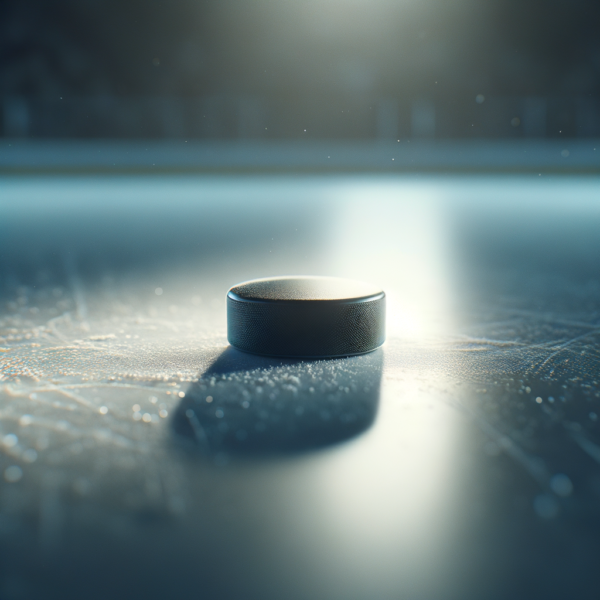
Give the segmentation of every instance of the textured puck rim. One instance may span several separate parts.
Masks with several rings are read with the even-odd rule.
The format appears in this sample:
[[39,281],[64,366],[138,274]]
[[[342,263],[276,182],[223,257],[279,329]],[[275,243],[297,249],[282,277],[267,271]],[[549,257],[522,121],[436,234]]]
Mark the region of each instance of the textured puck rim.
[[[238,302],[265,303],[284,303],[288,304],[299,303],[338,303],[353,304],[381,300],[386,296],[384,290],[375,295],[343,299],[264,299],[244,298],[239,296],[231,289],[228,291],[227,296],[232,300]],[[234,288],[244,284],[237,284]]]

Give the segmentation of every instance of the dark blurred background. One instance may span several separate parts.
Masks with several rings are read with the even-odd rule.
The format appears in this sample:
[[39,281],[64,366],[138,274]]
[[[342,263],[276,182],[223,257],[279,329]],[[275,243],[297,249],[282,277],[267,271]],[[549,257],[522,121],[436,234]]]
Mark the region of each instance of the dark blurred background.
[[0,133],[5,137],[61,138],[328,139],[591,137],[600,136],[600,3],[587,0],[349,0],[90,0],[5,0],[0,3]]

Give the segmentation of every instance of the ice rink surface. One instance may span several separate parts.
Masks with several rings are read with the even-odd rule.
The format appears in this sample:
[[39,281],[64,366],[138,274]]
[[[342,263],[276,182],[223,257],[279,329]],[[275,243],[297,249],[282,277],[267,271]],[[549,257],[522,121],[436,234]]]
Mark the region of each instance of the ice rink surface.
[[[513,176],[358,175],[288,176],[4,176],[0,181],[0,571],[0,599],[206,598],[274,600],[596,598],[600,531],[600,178],[539,175]],[[224,296],[231,285],[256,277],[315,274],[371,281],[387,292],[387,343],[378,351],[361,357],[313,362],[256,358],[227,347]]]

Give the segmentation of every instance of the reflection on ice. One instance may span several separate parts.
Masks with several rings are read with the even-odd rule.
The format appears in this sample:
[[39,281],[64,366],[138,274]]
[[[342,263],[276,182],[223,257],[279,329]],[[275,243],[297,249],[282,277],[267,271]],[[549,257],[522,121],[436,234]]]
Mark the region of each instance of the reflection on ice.
[[348,188],[341,186],[336,199],[339,205],[339,215],[332,249],[334,269],[342,275],[365,279],[383,287],[387,296],[387,338],[399,338],[420,341],[449,332],[451,321],[447,262],[448,250],[447,229],[444,222],[443,196],[434,188],[413,184],[400,187],[392,183],[363,181]]
[[327,598],[392,597],[402,581],[401,589],[410,596],[411,591],[427,597],[444,597],[444,586],[453,586],[451,569],[456,551],[451,548],[457,528],[464,519],[464,512],[459,501],[463,476],[457,458],[465,451],[460,437],[464,432],[464,421],[445,401],[442,380],[424,396],[423,387],[429,383],[408,374],[400,380],[383,380],[380,405],[375,423],[365,434],[344,445],[312,457],[309,462],[292,466],[296,484],[280,488],[281,503],[289,508],[285,534],[293,539],[297,562],[311,561],[327,566]]

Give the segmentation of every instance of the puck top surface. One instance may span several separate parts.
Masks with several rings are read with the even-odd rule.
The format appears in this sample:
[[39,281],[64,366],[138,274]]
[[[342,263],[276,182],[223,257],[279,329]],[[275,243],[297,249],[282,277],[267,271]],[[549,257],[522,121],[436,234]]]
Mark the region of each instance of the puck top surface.
[[385,339],[385,292],[376,286],[358,281],[329,277],[294,276],[253,280],[236,285],[229,290],[227,297],[228,340],[235,348],[255,354],[283,357],[320,358],[347,356],[369,352],[382,345]]
[[287,301],[344,301],[348,302],[366,300],[383,294],[383,290],[371,284],[342,278],[328,277],[289,276],[259,279],[238,284],[229,290],[228,296],[235,300],[262,301],[270,302]]

